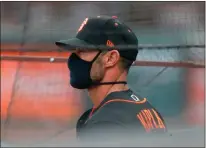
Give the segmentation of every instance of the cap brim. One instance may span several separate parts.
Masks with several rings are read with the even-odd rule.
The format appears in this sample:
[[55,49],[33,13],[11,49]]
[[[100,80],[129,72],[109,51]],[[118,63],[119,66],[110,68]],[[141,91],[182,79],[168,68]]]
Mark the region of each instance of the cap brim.
[[91,49],[91,50],[96,48],[95,46],[84,41],[77,38],[74,38],[66,40],[61,40],[54,43],[59,47],[67,50],[76,50],[77,48],[82,49]]

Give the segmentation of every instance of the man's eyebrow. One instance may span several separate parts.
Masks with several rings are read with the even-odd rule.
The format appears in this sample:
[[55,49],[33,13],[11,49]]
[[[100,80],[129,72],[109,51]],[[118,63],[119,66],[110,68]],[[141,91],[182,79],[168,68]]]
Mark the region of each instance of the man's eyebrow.
[[73,51],[80,52],[84,52],[89,50],[84,49],[80,48],[82,49],[78,48],[77,48]]
[[85,52],[90,52],[97,51],[99,50],[91,49],[86,49],[80,48],[82,49],[76,49],[76,51]]

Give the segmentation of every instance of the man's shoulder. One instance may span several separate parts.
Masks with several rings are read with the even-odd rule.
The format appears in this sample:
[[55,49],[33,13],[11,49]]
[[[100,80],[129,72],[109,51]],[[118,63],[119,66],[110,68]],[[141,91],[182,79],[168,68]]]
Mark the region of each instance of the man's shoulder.
[[[156,133],[160,131],[160,133],[165,133],[166,129],[163,118],[161,116],[157,111],[147,100],[147,99],[136,95],[132,93],[129,94],[125,93],[123,97],[120,92],[119,98],[117,94],[113,96],[107,100],[90,116],[91,110],[84,113],[81,119],[86,119],[79,127],[77,131],[79,136],[82,137],[86,133],[100,133],[107,136],[109,132],[110,137],[117,136],[110,133],[116,133],[116,134],[125,136],[126,135],[140,135],[143,133],[153,131]],[[95,137],[98,135],[94,135],[93,137]]]
[[[132,95],[132,97],[124,98],[116,98],[106,101],[98,110],[96,114],[103,115],[104,115],[108,116],[109,114],[104,114],[108,112],[110,113],[111,114],[109,115],[114,115],[121,114],[119,115],[130,113],[138,113],[141,109],[152,108],[152,105],[148,102],[146,98],[142,98],[135,96],[137,95]],[[131,98],[134,97],[135,99]]]
[[[118,98],[110,100],[107,102],[99,109],[97,111],[92,117],[90,120],[90,123],[99,123],[101,122],[117,124],[120,126],[129,127],[134,127],[138,129],[150,130],[147,128],[161,128],[165,130],[166,130],[166,127],[165,122],[161,114],[148,102],[146,98],[143,98],[135,96],[137,100],[133,100],[130,98],[121,99],[123,98],[118,99]],[[150,121],[152,122],[154,123],[150,123]],[[148,126],[151,125],[153,126]]]
[[117,99],[113,99],[106,102],[96,111],[91,120],[94,122],[95,121],[100,121],[104,122],[105,121],[122,124],[127,123],[133,122],[137,120],[137,114],[143,109],[150,108],[150,106],[146,98],[136,101],[129,99],[115,98]]

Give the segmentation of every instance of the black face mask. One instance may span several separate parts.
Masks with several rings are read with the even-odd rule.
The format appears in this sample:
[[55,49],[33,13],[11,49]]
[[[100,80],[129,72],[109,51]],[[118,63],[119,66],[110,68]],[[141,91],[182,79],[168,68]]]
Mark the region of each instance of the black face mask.
[[92,66],[92,65],[94,62],[98,57],[101,53],[100,51],[94,58],[92,61],[86,61],[80,58],[74,53],[73,52],[68,60],[68,67],[70,71],[70,83],[72,87],[79,89],[85,89],[90,87],[94,85],[100,85],[117,84],[126,84],[126,82],[125,81],[117,82],[101,82],[103,83],[98,82],[94,82],[91,78],[90,73]]

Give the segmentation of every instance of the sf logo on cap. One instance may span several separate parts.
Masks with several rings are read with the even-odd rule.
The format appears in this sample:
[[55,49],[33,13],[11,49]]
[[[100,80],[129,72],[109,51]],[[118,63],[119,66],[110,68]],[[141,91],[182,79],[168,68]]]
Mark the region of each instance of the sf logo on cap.
[[88,22],[88,18],[86,18],[81,25],[78,30],[77,33],[80,32],[87,23]]

